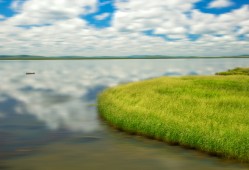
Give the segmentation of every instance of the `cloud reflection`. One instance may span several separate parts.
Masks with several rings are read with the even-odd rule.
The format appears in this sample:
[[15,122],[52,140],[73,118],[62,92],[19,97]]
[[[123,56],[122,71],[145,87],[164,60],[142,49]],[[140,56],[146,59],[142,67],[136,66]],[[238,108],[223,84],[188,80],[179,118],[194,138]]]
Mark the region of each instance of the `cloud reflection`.
[[[63,128],[73,131],[91,132],[99,130],[99,124],[97,117],[96,109],[88,106],[96,101],[96,95],[105,88],[122,83],[166,75],[168,76],[183,75],[202,75],[213,74],[216,72],[240,66],[247,66],[245,59],[210,60],[200,59],[198,60],[110,60],[106,61],[102,60],[88,61],[8,61],[0,63],[1,70],[0,74],[1,80],[0,103],[0,119],[4,119],[4,115],[8,114],[12,112],[19,115],[23,115],[28,114],[33,116],[38,120],[45,123],[50,130],[57,130]],[[28,71],[36,72],[36,74],[28,76],[24,74]],[[15,101],[14,104],[10,101]]]

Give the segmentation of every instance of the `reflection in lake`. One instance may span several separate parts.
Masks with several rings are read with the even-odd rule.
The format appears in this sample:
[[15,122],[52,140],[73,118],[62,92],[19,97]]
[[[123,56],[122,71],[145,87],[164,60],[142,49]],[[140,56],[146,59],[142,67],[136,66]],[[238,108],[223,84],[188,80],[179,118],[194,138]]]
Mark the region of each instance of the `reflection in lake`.
[[[130,136],[111,129],[104,122],[99,120],[95,105],[96,97],[100,91],[108,87],[123,83],[161,76],[198,75],[209,75],[221,71],[240,66],[248,66],[248,59],[206,59],[186,60],[96,60],[66,61],[1,61],[0,66],[1,69],[0,74],[1,79],[0,92],[0,169],[8,168],[14,169],[99,169],[100,167],[108,169],[142,169],[219,169],[246,169],[247,165],[243,165],[238,163],[224,162],[220,159],[207,156],[196,151],[188,150],[182,148],[178,146],[169,146],[163,143],[138,137]],[[25,72],[35,72],[35,75],[26,75]]]

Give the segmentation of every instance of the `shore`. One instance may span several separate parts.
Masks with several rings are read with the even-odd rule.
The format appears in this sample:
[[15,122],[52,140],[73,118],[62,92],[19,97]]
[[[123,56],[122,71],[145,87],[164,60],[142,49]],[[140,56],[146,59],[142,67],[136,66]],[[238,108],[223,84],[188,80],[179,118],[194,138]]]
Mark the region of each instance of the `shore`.
[[237,75],[233,76],[196,76],[174,77],[164,77],[120,85],[106,90],[99,95],[98,100],[98,109],[100,114],[110,125],[133,134],[138,134],[170,143],[177,144],[221,156],[226,158],[237,159],[245,162],[249,162],[249,116],[248,112],[249,108],[249,76]]

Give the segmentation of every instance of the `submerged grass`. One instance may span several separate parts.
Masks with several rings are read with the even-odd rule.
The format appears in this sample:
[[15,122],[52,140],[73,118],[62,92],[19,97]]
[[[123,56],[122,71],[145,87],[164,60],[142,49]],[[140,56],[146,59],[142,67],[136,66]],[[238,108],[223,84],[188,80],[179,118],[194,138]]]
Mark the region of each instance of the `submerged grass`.
[[128,132],[143,135],[164,141],[179,144],[229,158],[234,158],[248,162],[249,160],[249,76],[189,76],[174,78],[164,77],[127,84],[108,89],[100,94],[98,100],[98,108],[102,117],[112,125]]

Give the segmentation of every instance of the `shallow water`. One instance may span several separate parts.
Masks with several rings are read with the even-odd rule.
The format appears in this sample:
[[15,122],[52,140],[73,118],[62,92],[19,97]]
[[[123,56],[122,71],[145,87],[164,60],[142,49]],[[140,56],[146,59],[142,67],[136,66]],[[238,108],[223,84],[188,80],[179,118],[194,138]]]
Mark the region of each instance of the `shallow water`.
[[[200,75],[211,75],[217,72],[241,66],[248,67],[249,63],[249,59],[188,59],[173,60],[90,60],[68,61],[0,61],[0,169],[28,170],[33,169],[39,170],[70,169],[74,170],[83,169],[170,169],[189,169],[193,170],[202,168],[203,170],[214,169],[249,169],[248,164],[244,164],[234,161],[230,161],[215,157],[196,151],[183,148],[179,146],[171,146],[167,144],[137,136],[131,136],[115,130],[111,128],[103,121],[99,119],[96,109],[96,97],[98,93],[104,89],[118,84],[161,76]],[[26,75],[25,72],[35,72],[35,75]]]

